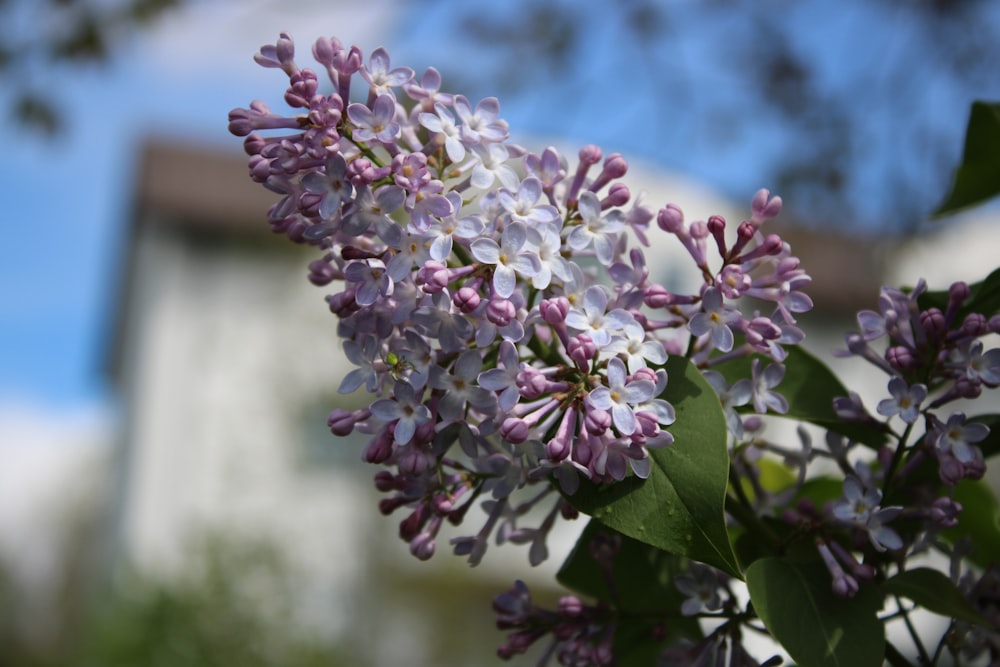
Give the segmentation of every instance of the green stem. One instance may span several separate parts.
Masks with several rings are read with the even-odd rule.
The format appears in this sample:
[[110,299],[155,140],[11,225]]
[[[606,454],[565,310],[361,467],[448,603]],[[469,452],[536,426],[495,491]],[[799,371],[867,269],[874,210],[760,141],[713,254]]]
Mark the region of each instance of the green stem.
[[921,665],[929,666],[932,664],[931,659],[926,650],[918,634],[909,617],[908,613],[904,607],[898,596],[893,596],[896,603],[901,613],[903,620],[912,639],[918,651]]
[[902,435],[899,438],[897,446],[884,478],[882,492],[884,498],[888,493],[890,484],[906,449],[906,444],[909,436],[915,424],[908,424]]

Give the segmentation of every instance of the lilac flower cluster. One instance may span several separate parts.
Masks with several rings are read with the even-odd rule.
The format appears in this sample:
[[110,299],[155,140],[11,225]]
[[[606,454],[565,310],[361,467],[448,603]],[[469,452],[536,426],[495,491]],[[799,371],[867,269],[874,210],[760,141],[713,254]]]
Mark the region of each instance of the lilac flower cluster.
[[[363,458],[387,468],[375,476],[383,513],[407,508],[399,533],[417,557],[430,558],[442,523],[460,524],[471,504],[483,498],[487,521],[477,534],[453,539],[455,551],[478,563],[490,539],[529,544],[532,564],[546,558],[545,538],[557,517],[576,515],[552,485],[571,495],[584,478],[600,484],[650,474],[649,450],[672,444],[673,407],[661,397],[669,379],[662,367],[669,353],[685,353],[704,368],[737,356],[759,353],[776,362],[754,374],[750,399],[761,410],[787,408],[773,389],[783,374],[784,346],[802,340],[794,317],[813,305],[802,289],[810,280],[779,236],[762,234],[761,225],[779,213],[782,201],[762,189],[752,200],[750,217],[732,230],[721,216],[687,223],[680,208],[670,203],[657,211],[642,206],[621,180],[629,168],[622,156],[585,145],[574,164],[552,147],[536,155],[512,143],[496,98],[475,101],[442,90],[441,75],[431,67],[418,77],[409,68],[393,66],[384,48],[365,55],[333,38],[321,38],[311,47],[317,70],[298,66],[292,39],[283,33],[276,44],[262,47],[255,59],[262,66],[282,70],[290,81],[283,97],[294,113],[282,116],[260,101],[230,113],[229,131],[244,138],[251,178],[282,197],[268,212],[272,229],[323,253],[309,265],[309,280],[335,290],[326,298],[353,369],[341,382],[342,393],[363,388],[375,397],[363,410],[333,410],[328,421],[334,435],[358,431],[371,435]],[[697,294],[676,294],[652,278],[642,249],[648,233],[665,231],[678,237],[704,281]],[[517,520],[549,498],[540,526],[521,527]],[[512,494],[535,484],[540,490],[520,502]],[[734,304],[746,297],[760,304],[747,314]],[[743,386],[729,396],[744,401]]]
[[[826,454],[844,471],[843,496],[820,512],[807,502],[783,513],[786,520],[796,525],[837,526],[850,530],[853,536],[848,549],[821,528],[816,537],[820,555],[831,575],[834,591],[846,597],[854,596],[860,585],[875,578],[876,569],[853,554],[858,551],[892,552],[898,559],[925,550],[939,531],[956,525],[963,506],[953,496],[954,486],[964,479],[980,479],[986,470],[983,454],[977,445],[991,432],[985,424],[969,421],[960,409],[943,412],[960,400],[977,398],[984,389],[1000,386],[1000,349],[984,350],[984,336],[1000,332],[1000,315],[989,319],[975,312],[958,317],[970,293],[966,283],[954,283],[949,289],[946,310],[919,305],[927,287],[922,281],[910,292],[885,287],[880,294],[878,311],[862,310],[857,317],[859,331],[846,335],[846,350],[837,354],[860,357],[888,374],[887,397],[879,401],[873,416],[855,392],[835,400],[834,407],[840,419],[861,423],[892,437],[896,445],[881,447],[872,463],[850,460],[856,443],[828,432]],[[899,518],[918,520],[916,531],[911,527],[905,537],[889,524]],[[943,492],[924,471],[934,464]],[[896,419],[903,423],[901,432],[891,428]],[[884,498],[892,496],[897,504],[884,506]]]
[[603,605],[588,606],[575,596],[565,596],[560,599],[556,610],[547,610],[533,604],[528,587],[519,579],[510,590],[495,597],[493,604],[498,629],[512,631],[498,650],[498,656],[505,660],[525,652],[541,638],[552,635],[539,663],[544,664],[553,654],[560,664],[603,667],[615,664],[612,646],[615,629],[614,624],[607,621],[608,609]]
[[[977,398],[985,388],[1000,387],[1000,348],[984,351],[984,336],[1000,332],[1000,315],[989,318],[974,312],[958,317],[963,305],[969,297],[969,287],[963,282],[956,282],[949,288],[947,305],[944,311],[936,307],[921,308],[918,300],[927,290],[922,280],[912,291],[906,293],[896,289],[884,288],[879,299],[879,311],[861,311],[858,315],[859,332],[846,336],[846,351],[839,354],[859,356],[889,374],[888,397],[880,401],[875,411],[887,421],[898,416],[908,431],[923,415],[926,433],[919,448],[912,454],[937,458],[940,479],[951,487],[964,478],[980,479],[985,470],[982,452],[975,444],[986,438],[990,430],[984,424],[966,423],[965,413],[956,409],[945,416],[938,411],[959,400]],[[870,422],[876,419],[865,410],[858,397],[853,394],[837,401],[835,408],[841,418]],[[877,342],[886,345],[881,353],[872,346]]]

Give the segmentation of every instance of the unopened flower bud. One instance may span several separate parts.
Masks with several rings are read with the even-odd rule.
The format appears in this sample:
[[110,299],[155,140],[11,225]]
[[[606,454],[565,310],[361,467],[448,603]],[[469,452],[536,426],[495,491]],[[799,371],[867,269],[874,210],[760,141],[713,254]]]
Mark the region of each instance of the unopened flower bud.
[[960,332],[965,336],[976,337],[984,335],[988,330],[986,317],[979,313],[971,313],[967,315],[960,328]]
[[336,268],[331,265],[328,261],[322,260],[315,260],[308,265],[309,269],[308,280],[313,284],[317,286],[323,286],[328,284],[336,278],[338,272]]
[[657,223],[660,228],[668,233],[679,234],[684,231],[684,226],[683,222],[684,218],[682,210],[677,206],[673,204],[667,204],[664,208],[660,209],[657,215]]
[[582,612],[584,607],[581,600],[575,596],[570,595],[568,596],[563,596],[558,603],[558,612],[562,615],[570,618],[579,616]]
[[893,368],[902,372],[912,370],[916,365],[917,361],[914,357],[912,352],[908,347],[902,346],[893,346],[886,349],[885,356],[886,360]]
[[587,410],[585,414],[584,424],[587,431],[593,435],[603,435],[611,427],[612,419],[610,414],[606,411],[593,408]]
[[522,397],[531,400],[538,398],[544,394],[548,388],[549,381],[538,369],[528,366],[517,373],[515,381]]
[[453,296],[452,300],[456,307],[462,312],[466,314],[471,313],[477,309],[481,302],[481,298],[477,291],[470,287],[465,286],[458,289]]
[[664,308],[674,303],[673,294],[660,284],[653,284],[646,288],[644,295],[644,304],[651,308]]
[[919,317],[920,323],[930,341],[939,341],[945,334],[947,330],[947,326],[944,314],[939,308],[930,308],[920,313]]
[[586,369],[589,365],[590,361],[595,358],[598,352],[598,348],[588,336],[581,334],[570,339],[568,346],[568,352],[571,359],[582,369]]
[[374,477],[374,484],[376,489],[381,492],[387,492],[397,488],[396,479],[394,475],[387,470],[379,470]]
[[539,305],[539,311],[544,321],[553,325],[557,325],[565,321],[566,316],[570,309],[570,302],[565,296],[560,296],[543,300]]
[[775,217],[780,213],[782,206],[782,200],[779,196],[771,197],[768,189],[761,189],[755,195],[751,203],[752,219],[755,223],[759,224]]
[[612,184],[606,197],[601,200],[601,207],[603,211],[610,208],[624,206],[630,200],[631,194],[627,185],[621,182]]
[[410,552],[420,560],[426,561],[434,555],[436,547],[434,537],[427,533],[421,533],[410,542]]
[[503,438],[514,444],[520,444],[526,441],[530,434],[530,427],[524,420],[514,417],[507,417],[501,426],[500,433]]
[[366,446],[363,452],[363,458],[366,462],[378,464],[386,462],[391,456],[393,452],[393,441],[390,429],[387,428],[369,442]]
[[592,144],[588,144],[580,149],[578,155],[580,162],[589,165],[595,164],[601,160],[602,154],[600,147]]
[[486,314],[488,320],[498,326],[507,326],[516,316],[516,309],[514,305],[510,300],[500,297],[494,297],[490,301],[487,307]]

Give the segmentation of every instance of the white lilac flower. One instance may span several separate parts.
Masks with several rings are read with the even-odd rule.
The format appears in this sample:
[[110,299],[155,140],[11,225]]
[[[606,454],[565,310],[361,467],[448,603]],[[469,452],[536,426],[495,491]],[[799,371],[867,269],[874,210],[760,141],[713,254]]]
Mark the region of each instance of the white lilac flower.
[[498,192],[498,202],[511,219],[529,225],[558,223],[560,215],[557,208],[549,204],[538,204],[543,194],[541,181],[534,177],[528,177],[519,184],[515,192],[503,189]]
[[420,113],[418,117],[420,124],[429,130],[440,135],[449,158],[453,162],[460,162],[465,156],[466,152],[459,127],[451,111],[439,103],[434,106],[435,113]]
[[612,337],[609,343],[603,350],[603,354],[614,356],[625,354],[629,372],[634,373],[640,369],[647,367],[647,362],[654,364],[664,364],[667,360],[667,354],[663,345],[659,340],[648,338],[644,329],[638,322],[626,322],[620,333]]
[[572,276],[568,261],[562,255],[563,246],[558,229],[554,224],[542,224],[528,228],[528,246],[533,254],[539,258],[540,266],[538,271],[532,278],[532,287],[543,291],[550,285],[554,274],[560,281],[570,280]]
[[495,392],[499,392],[498,401],[500,409],[505,412],[509,412],[517,403],[520,397],[517,385],[517,377],[521,369],[521,364],[515,344],[505,340],[500,343],[498,355],[499,362],[497,367],[483,372],[478,376],[478,382],[480,386]]
[[394,120],[396,113],[396,104],[393,97],[389,95],[381,95],[376,98],[370,110],[365,104],[355,103],[348,105],[348,117],[356,127],[352,135],[352,139],[359,142],[367,142],[376,141],[387,144],[393,144],[401,134],[401,126]]
[[499,142],[505,140],[508,135],[507,123],[499,117],[499,101],[492,96],[481,100],[473,110],[466,96],[458,95],[454,99],[454,109],[462,121],[461,129],[463,140],[468,144],[477,144],[489,142]]
[[619,308],[607,313],[608,295],[602,287],[594,285],[584,291],[581,308],[572,308],[568,313],[565,319],[567,326],[587,334],[598,347],[602,348],[610,343],[612,333],[620,331],[628,324],[636,322],[634,316]]
[[512,223],[505,228],[499,244],[491,238],[479,238],[471,244],[471,251],[476,260],[485,264],[494,265],[493,286],[499,296],[506,298],[513,294],[516,286],[516,272],[530,278],[540,270],[540,261],[536,255],[525,249],[527,238],[527,229],[522,223]]
[[415,72],[409,67],[399,67],[390,69],[391,65],[390,57],[387,51],[380,47],[371,53],[367,63],[360,71],[362,78],[369,83],[374,93],[380,96],[389,96],[394,101],[392,88],[402,86],[412,80]]
[[599,261],[606,266],[612,264],[614,257],[614,248],[618,238],[618,234],[624,227],[624,217],[621,212],[616,210],[604,215],[598,198],[593,192],[585,191],[580,196],[578,207],[582,220],[580,224],[574,227],[567,238],[568,245],[575,250],[582,250],[592,246]]
[[[674,423],[676,419],[676,412],[673,406],[667,401],[657,397],[662,395],[668,383],[668,374],[662,367],[655,372],[656,380],[652,395],[652,398],[638,403],[634,406],[634,410],[637,415],[651,415],[658,425],[668,426]],[[671,445],[674,440],[672,434],[661,429],[656,435],[647,438],[645,444],[646,448],[656,448]]]
[[716,288],[710,288],[705,290],[702,300],[702,311],[694,315],[687,326],[696,337],[708,334],[714,348],[722,352],[728,352],[732,350],[734,342],[734,335],[730,325],[743,317],[736,309],[725,305],[721,291]]
[[479,237],[483,233],[484,225],[479,216],[471,216],[457,217],[462,205],[461,196],[455,192],[449,192],[446,196],[452,206],[453,214],[444,217],[439,221],[431,224],[427,231],[427,237],[432,239],[429,249],[429,254],[432,259],[442,262],[446,261],[451,254],[455,237],[466,240]]
[[433,67],[428,67],[421,77],[419,82],[412,81],[402,86],[410,98],[420,103],[419,108],[428,112],[436,104],[452,105],[454,96],[450,94],[441,92],[442,78],[439,71]]
[[622,435],[630,435],[636,431],[636,419],[633,406],[649,400],[653,397],[654,383],[648,380],[636,380],[628,381],[624,362],[617,358],[609,360],[607,371],[607,386],[600,386],[592,390],[589,395],[589,401],[597,409],[610,411],[615,426]]
[[510,156],[509,149],[503,144],[493,143],[486,145],[474,145],[469,148],[475,156],[475,163],[472,169],[471,178],[471,183],[474,187],[484,190],[491,188],[497,179],[505,187],[512,189],[516,188],[519,180],[516,172],[507,163]]
[[927,396],[927,389],[925,385],[918,383],[909,388],[905,380],[895,375],[888,383],[888,389],[893,398],[884,399],[879,402],[876,408],[877,412],[886,417],[897,415],[907,424],[914,424],[920,415],[920,405]]

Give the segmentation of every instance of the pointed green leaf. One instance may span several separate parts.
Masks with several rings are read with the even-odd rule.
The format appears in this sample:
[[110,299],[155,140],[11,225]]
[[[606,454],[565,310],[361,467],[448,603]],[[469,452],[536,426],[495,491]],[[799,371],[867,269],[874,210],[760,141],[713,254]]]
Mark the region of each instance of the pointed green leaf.
[[877,616],[882,601],[872,586],[863,587],[853,599],[843,599],[833,595],[829,573],[820,563],[801,564],[774,557],[757,560],[746,569],[747,583],[753,607],[767,628],[796,662],[804,667],[861,667],[882,665],[885,647],[884,628]]
[[932,217],[939,218],[986,201],[1000,193],[1000,103],[989,103],[978,101],[973,103],[967,128],[962,162],[956,171],[951,189],[945,199],[933,213]]
[[713,565],[742,579],[725,524],[724,504],[728,481],[727,429],[718,396],[686,358],[675,356],[667,361],[668,383],[662,398],[671,402],[676,411],[676,421],[669,429],[675,439],[674,445],[651,452],[652,470],[647,480],[630,477],[620,482],[600,487],[586,482],[568,499],[576,508],[623,534],[661,549]]
[[987,626],[987,621],[980,615],[950,579],[942,572],[929,568],[917,568],[899,573],[886,581],[884,587],[888,593],[905,597],[934,613],[949,617]]
[[963,507],[958,519],[958,525],[943,531],[943,536],[954,543],[966,536],[971,540],[973,551],[969,558],[974,563],[984,568],[994,565],[1000,564],[1000,505],[989,485],[982,480],[965,480],[955,487],[954,497]]

